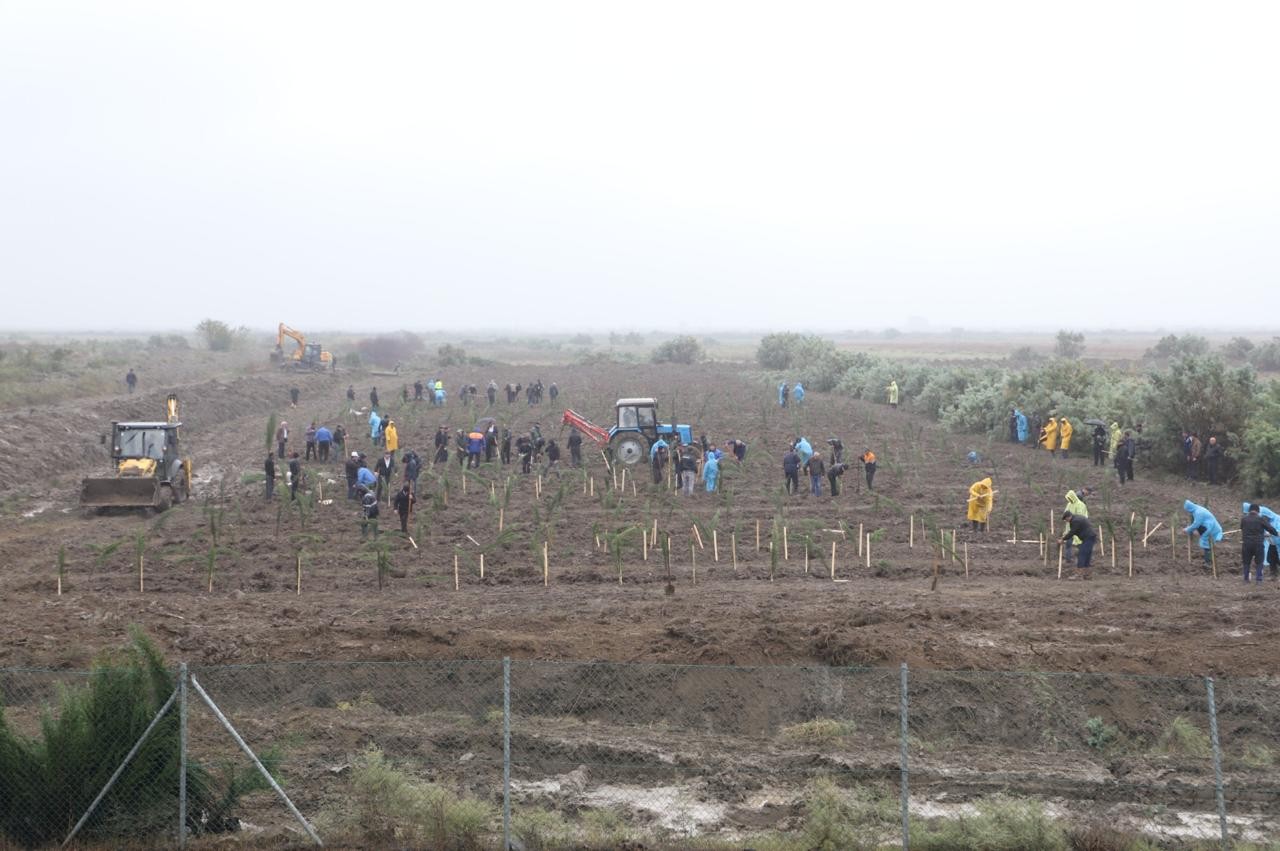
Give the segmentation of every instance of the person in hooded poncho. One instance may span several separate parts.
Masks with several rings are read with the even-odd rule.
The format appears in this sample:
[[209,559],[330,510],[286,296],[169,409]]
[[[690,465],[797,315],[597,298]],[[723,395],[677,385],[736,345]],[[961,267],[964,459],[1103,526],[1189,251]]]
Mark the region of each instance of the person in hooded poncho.
[[[1068,490],[1065,495],[1066,503],[1066,509],[1074,516],[1088,518],[1088,509],[1086,503],[1078,496],[1075,490]],[[1072,547],[1080,545],[1081,541],[1077,535],[1065,540],[1064,549],[1064,557],[1070,562],[1072,555]]]
[[988,526],[990,514],[993,507],[994,498],[993,479],[990,475],[976,482],[970,487],[967,512],[967,519],[971,521],[973,530],[985,530]]
[[1199,542],[1206,565],[1211,565],[1213,560],[1212,549],[1213,543],[1221,541],[1224,535],[1222,527],[1212,513],[1206,508],[1187,499],[1184,503],[1184,510],[1191,516],[1191,523],[1183,530],[1189,535],[1196,531],[1200,534]]

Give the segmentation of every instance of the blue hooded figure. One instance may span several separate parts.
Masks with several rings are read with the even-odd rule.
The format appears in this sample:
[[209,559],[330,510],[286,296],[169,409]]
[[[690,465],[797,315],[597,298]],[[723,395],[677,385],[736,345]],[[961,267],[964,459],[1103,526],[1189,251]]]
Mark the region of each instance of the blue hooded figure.
[[792,396],[795,402],[799,404],[803,402],[805,395],[805,391],[801,383],[797,382],[794,387],[792,392]]
[[1183,531],[1189,534],[1194,531],[1200,531],[1199,545],[1202,549],[1206,564],[1211,564],[1212,560],[1211,550],[1212,542],[1220,542],[1223,538],[1223,529],[1212,513],[1207,509],[1187,499],[1184,503],[1184,510],[1191,515],[1191,522]]
[[1026,415],[1019,410],[1015,409],[1017,435],[1019,443],[1026,443],[1028,436],[1028,423]]
[[[1244,502],[1242,505],[1242,513],[1248,513],[1250,504],[1258,505],[1260,514],[1265,518],[1270,521],[1275,528],[1280,529],[1280,516],[1267,507],[1257,503]],[[1271,558],[1270,554],[1272,549],[1277,547],[1277,542],[1269,536],[1264,537],[1264,563],[1268,563]]]
[[660,448],[668,448],[668,444],[663,438],[659,437],[650,448],[649,457],[651,462],[654,461]]
[[377,440],[381,425],[381,419],[376,410],[372,410],[369,417],[370,435],[372,440]]
[[446,399],[446,394],[445,390],[441,388],[437,388],[434,393],[435,403],[438,406],[444,406]]
[[788,391],[788,386],[786,382],[781,382],[778,387],[778,402],[780,406],[785,407],[787,403]]
[[717,488],[719,473],[719,459],[713,454],[709,454],[704,463],[702,474],[702,478],[705,483],[705,490],[709,493],[715,492]]
[[807,463],[814,453],[810,443],[805,437],[799,437],[795,446],[795,450],[800,458],[800,463],[802,468]]

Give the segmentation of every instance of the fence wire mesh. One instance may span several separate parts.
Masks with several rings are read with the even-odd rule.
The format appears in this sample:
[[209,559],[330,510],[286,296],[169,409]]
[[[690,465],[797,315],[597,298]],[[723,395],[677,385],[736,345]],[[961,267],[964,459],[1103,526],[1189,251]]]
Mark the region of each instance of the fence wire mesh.
[[[899,669],[683,666],[513,661],[505,695],[503,661],[296,664],[193,668],[191,672],[325,840],[370,846],[502,848],[505,826],[522,848],[691,847],[894,847],[902,844],[902,745],[906,749],[909,832],[930,847],[980,847],[983,826],[1031,824],[1084,836],[1142,836],[1159,847],[1218,842],[1220,831],[1212,726],[1217,721],[1223,797],[1232,842],[1265,842],[1280,833],[1280,679],[1217,679],[1213,719],[1205,679],[1062,673],[908,671],[905,737]],[[58,844],[70,832],[176,687],[178,674],[108,686],[94,673],[0,668],[2,841],[31,846]],[[188,831],[195,836],[237,833],[248,843],[306,842],[306,834],[194,692],[188,694]],[[118,847],[122,838],[168,848],[177,838],[179,712],[174,704],[76,837],[87,847]],[[110,716],[118,690],[141,689],[148,696],[123,717]]]

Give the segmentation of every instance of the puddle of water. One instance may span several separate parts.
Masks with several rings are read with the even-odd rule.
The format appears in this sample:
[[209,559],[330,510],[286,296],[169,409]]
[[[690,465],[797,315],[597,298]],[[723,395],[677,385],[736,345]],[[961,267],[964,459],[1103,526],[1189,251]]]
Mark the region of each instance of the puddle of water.
[[33,518],[53,507],[53,502],[39,502],[32,508],[22,514],[22,518]]
[[691,836],[717,824],[723,820],[728,810],[727,804],[696,800],[697,793],[685,787],[672,786],[639,787],[627,786],[603,785],[587,791],[584,796],[586,801],[596,806],[617,806],[622,805],[652,813],[660,824],[669,830]]

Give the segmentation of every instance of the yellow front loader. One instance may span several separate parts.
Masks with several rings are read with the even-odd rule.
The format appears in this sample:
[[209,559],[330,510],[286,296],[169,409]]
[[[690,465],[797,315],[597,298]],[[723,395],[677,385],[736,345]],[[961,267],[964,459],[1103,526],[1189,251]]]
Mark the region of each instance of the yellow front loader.
[[109,436],[113,471],[110,476],[86,478],[82,481],[80,505],[91,508],[152,508],[160,512],[191,497],[191,459],[181,457],[179,442],[181,424],[178,420],[178,398],[171,394],[166,401],[166,420],[162,422],[112,422]]

